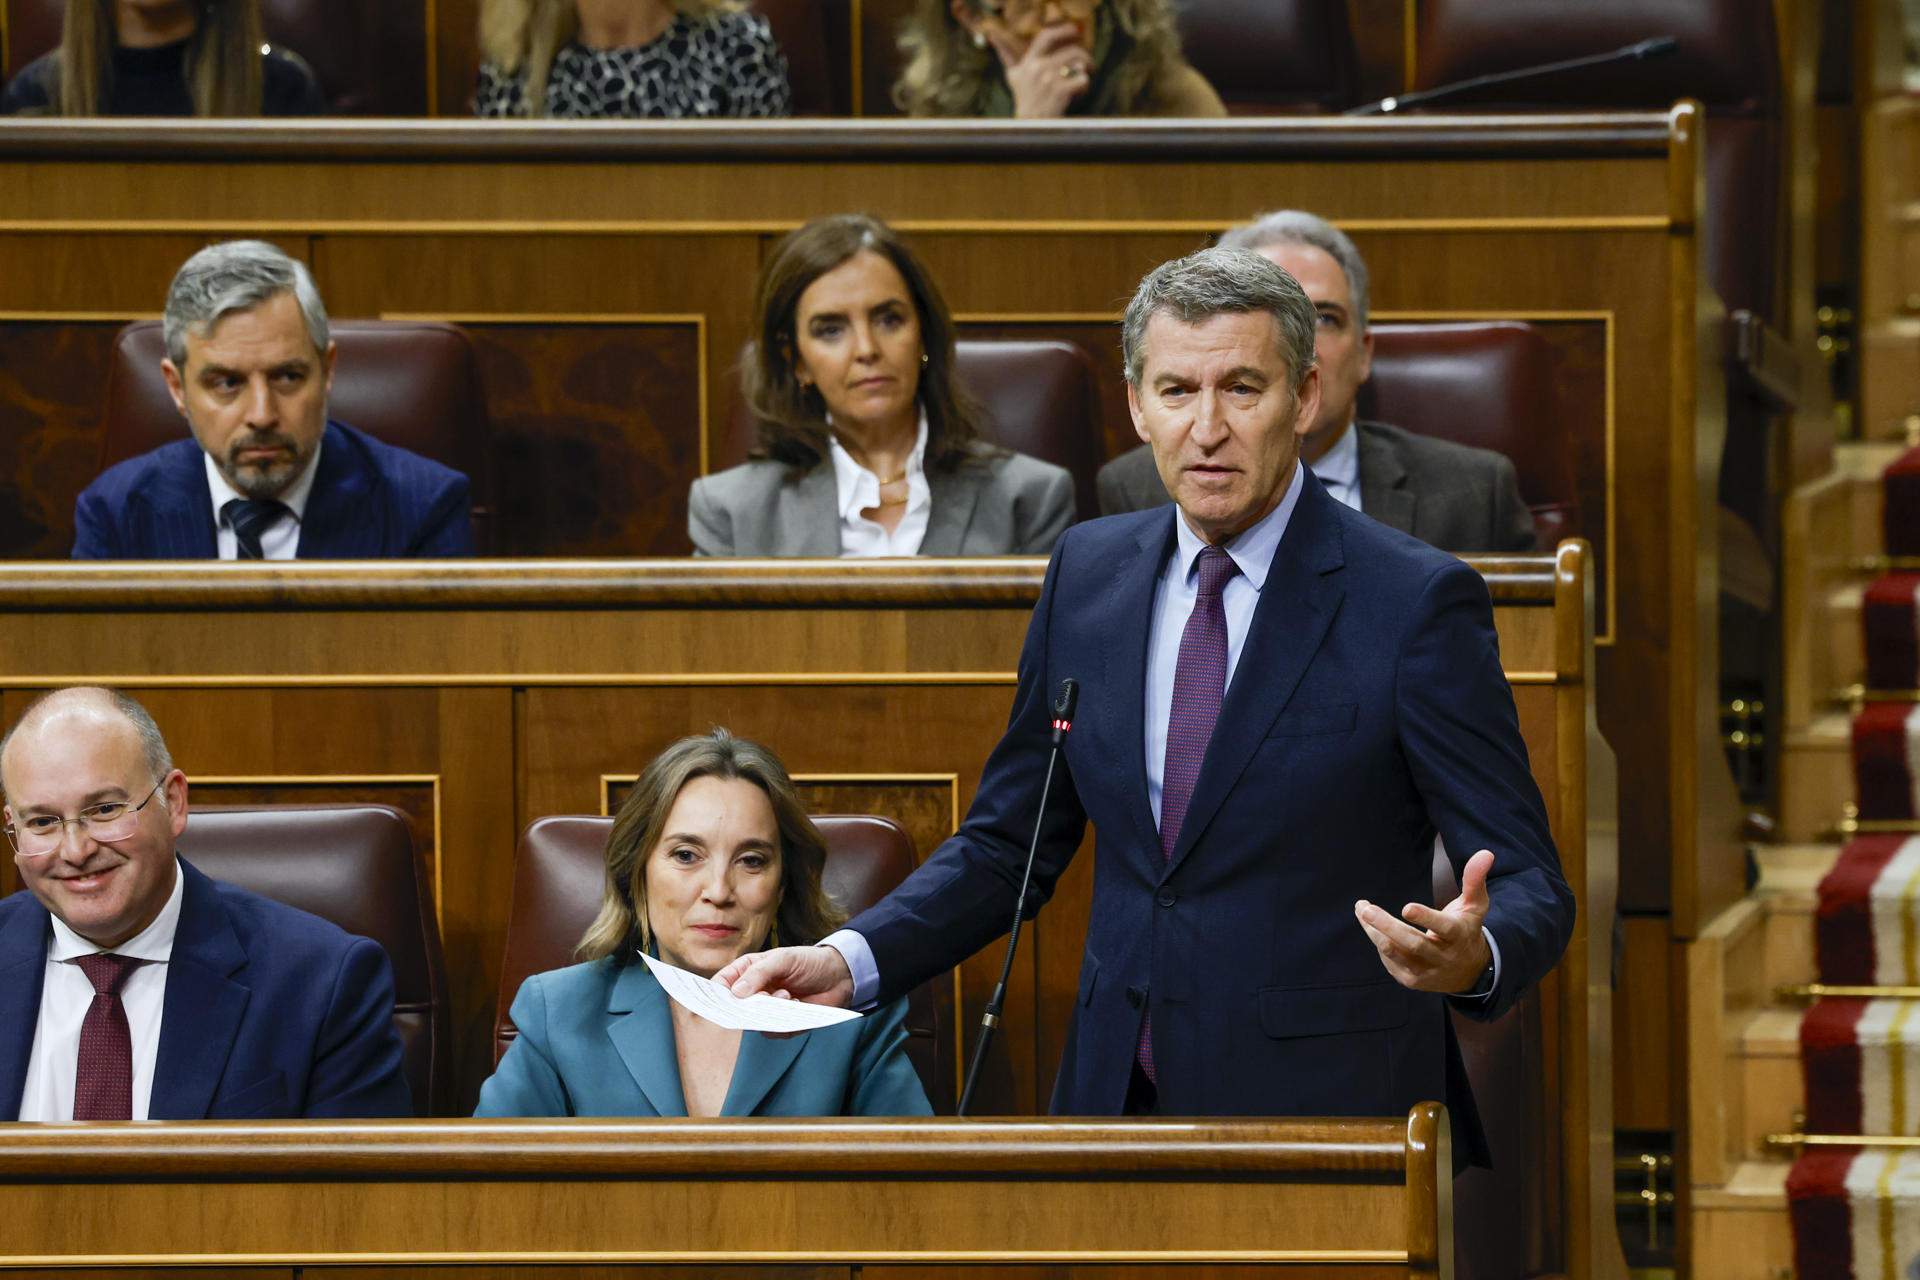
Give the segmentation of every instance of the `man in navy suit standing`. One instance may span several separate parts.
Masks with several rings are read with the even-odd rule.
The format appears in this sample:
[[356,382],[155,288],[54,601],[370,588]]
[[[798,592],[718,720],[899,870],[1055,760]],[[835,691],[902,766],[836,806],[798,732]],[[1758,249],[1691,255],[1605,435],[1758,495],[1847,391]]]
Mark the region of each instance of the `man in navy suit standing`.
[[188,819],[187,783],[149,714],[134,699],[102,688],[55,691],[30,707],[0,745],[0,784],[5,785],[5,833],[27,890],[0,901],[0,1120],[407,1117],[413,1113],[393,1018],[395,996],[389,961],[381,946],[312,916],[202,875],[174,852]]
[[[1468,565],[1337,503],[1297,458],[1320,401],[1312,303],[1290,275],[1248,250],[1210,249],[1155,269],[1140,286],[1123,325],[1130,410],[1176,505],[1079,524],[1057,546],[1025,642],[1010,725],[988,762],[967,820],[899,889],[820,945],[745,956],[718,976],[741,995],[765,988],[856,1007],[891,998],[968,956],[1007,929],[1033,828],[1051,739],[1049,703],[1065,677],[1082,689],[1034,860],[1037,898],[1043,902],[1093,822],[1097,836],[1094,896],[1079,985],[1052,1106],[1064,1114],[1391,1115],[1431,1098],[1453,1106],[1459,1152],[1485,1160],[1484,1144],[1446,1012],[1494,1018],[1558,961],[1575,919],[1501,666],[1486,585]],[[1435,835],[1454,858],[1464,891],[1443,910],[1428,906]]]
[[75,559],[292,559],[468,556],[473,553],[467,476],[326,418],[336,353],[323,303],[305,266],[264,241],[235,241],[203,249],[182,265],[169,290],[163,322],[167,352],[161,372],[193,435],[118,464],[98,477],[77,499]]

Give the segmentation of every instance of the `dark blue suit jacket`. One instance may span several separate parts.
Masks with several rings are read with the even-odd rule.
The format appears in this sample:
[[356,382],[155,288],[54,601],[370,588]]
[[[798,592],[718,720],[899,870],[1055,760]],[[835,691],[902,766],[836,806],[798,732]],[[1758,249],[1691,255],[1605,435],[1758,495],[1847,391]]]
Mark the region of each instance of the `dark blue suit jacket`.
[[[389,962],[382,947],[306,913],[201,875],[182,858],[183,900],[167,977],[150,1111],[151,1119],[235,1119],[401,1117],[414,1114],[393,1022],[395,995]],[[52,934],[47,910],[24,890],[0,901],[0,1120],[18,1119]]]
[[[320,459],[302,522],[296,557],[305,559],[404,558],[453,558],[473,555],[467,476],[331,420],[325,428]],[[216,530],[201,446],[190,436],[113,466],[96,478],[77,499],[74,559],[210,559],[217,554]]]
[[894,893],[850,924],[870,942],[888,1001],[1005,933],[1035,819],[1049,746],[1049,704],[1063,677],[1078,679],[1082,690],[1034,868],[1043,901],[1093,822],[1097,836],[1094,894],[1076,1001],[1052,1106],[1060,1114],[1116,1114],[1123,1108],[1143,1014],[1151,1010],[1161,1111],[1178,1115],[1400,1115],[1421,1099],[1449,1102],[1466,1152],[1485,1155],[1442,997],[1405,990],[1390,977],[1352,911],[1362,897],[1389,909],[1430,900],[1435,830],[1458,865],[1483,846],[1496,852],[1487,924],[1502,953],[1502,979],[1494,998],[1468,1012],[1494,1017],[1558,961],[1575,919],[1500,663],[1488,592],[1476,570],[1334,501],[1310,472],[1260,597],[1172,858],[1164,861],[1148,798],[1143,742],[1148,631],[1156,584],[1175,544],[1173,506],[1074,526],[1057,547],[1025,641],[1009,729],[989,759],[966,823]]

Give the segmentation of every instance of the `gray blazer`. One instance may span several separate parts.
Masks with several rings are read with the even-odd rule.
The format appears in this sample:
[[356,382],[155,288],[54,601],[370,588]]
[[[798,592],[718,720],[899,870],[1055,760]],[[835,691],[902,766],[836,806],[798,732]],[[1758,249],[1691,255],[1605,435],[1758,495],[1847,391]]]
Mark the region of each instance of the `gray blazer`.
[[[949,473],[928,472],[932,503],[921,556],[1047,555],[1074,518],[1073,483],[1067,470],[1018,453],[987,454],[984,450]],[[690,494],[689,532],[697,554],[717,556],[790,557],[837,557],[841,554],[836,480],[831,462],[824,460],[804,473],[775,460],[752,461],[694,481]]]
[[[1380,423],[1361,421],[1357,422],[1361,509],[1366,515],[1443,550],[1454,552],[1530,552],[1536,547],[1532,515],[1521,497],[1513,464],[1504,454],[1419,435]],[[1147,445],[1143,445],[1106,464],[1097,475],[1097,488],[1102,515],[1142,510],[1170,501]]]

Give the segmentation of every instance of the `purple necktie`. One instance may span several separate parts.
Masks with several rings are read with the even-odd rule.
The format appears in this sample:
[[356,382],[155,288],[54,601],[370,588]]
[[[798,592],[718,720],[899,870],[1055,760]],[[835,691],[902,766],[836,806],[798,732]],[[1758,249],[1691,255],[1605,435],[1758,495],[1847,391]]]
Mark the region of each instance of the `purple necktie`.
[[[1181,637],[1168,724],[1162,780],[1160,831],[1163,859],[1170,860],[1177,844],[1189,804],[1222,703],[1227,679],[1227,629],[1222,597],[1225,584],[1238,573],[1238,566],[1224,550],[1209,545],[1199,553],[1197,597]],[[1149,1017],[1143,1018],[1137,1048],[1137,1060],[1148,1080],[1157,1084]]]
[[75,961],[96,991],[82,1024],[78,1047],[73,1115],[74,1120],[131,1120],[132,1071],[130,1029],[118,992],[132,971],[143,961],[107,952],[80,957]]

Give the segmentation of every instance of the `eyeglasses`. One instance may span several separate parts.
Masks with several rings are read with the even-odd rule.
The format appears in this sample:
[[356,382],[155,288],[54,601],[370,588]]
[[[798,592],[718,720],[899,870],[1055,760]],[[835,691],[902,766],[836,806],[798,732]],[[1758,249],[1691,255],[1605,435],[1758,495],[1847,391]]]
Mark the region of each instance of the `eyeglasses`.
[[91,840],[108,844],[134,835],[138,825],[138,815],[153,799],[165,781],[164,776],[152,788],[145,799],[137,805],[127,801],[109,801],[87,807],[72,819],[50,814],[37,814],[5,825],[6,834],[15,852],[23,856],[44,856],[56,850],[65,839],[65,827],[78,822]]
[[1038,25],[1050,4],[1056,6],[1068,17],[1084,19],[1100,6],[1101,0],[976,0],[978,7],[985,15],[999,20],[1006,25],[1023,28]]

